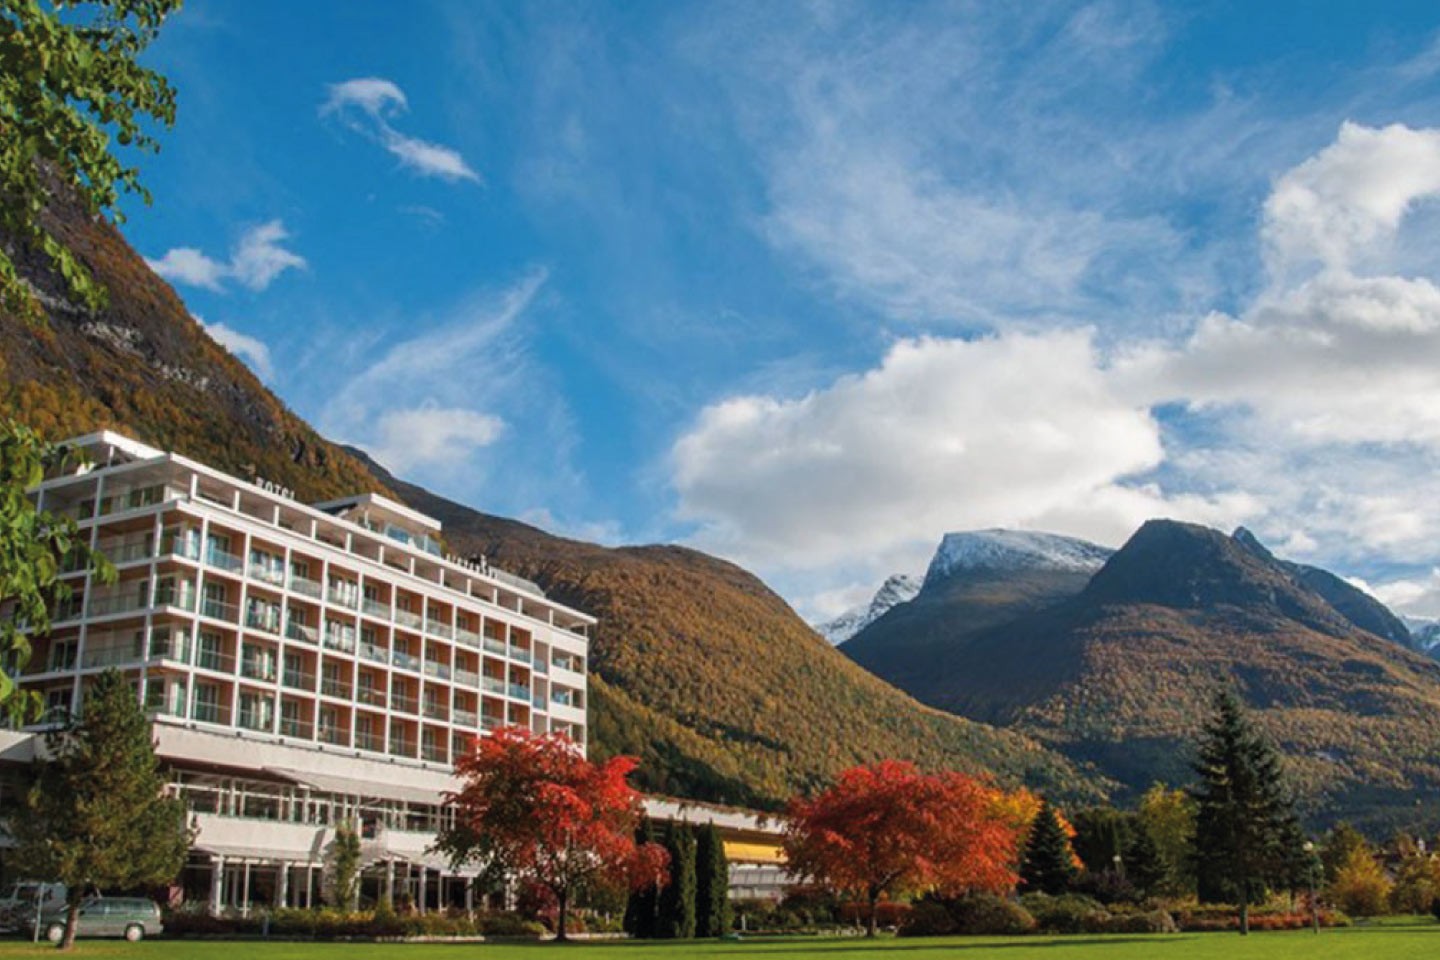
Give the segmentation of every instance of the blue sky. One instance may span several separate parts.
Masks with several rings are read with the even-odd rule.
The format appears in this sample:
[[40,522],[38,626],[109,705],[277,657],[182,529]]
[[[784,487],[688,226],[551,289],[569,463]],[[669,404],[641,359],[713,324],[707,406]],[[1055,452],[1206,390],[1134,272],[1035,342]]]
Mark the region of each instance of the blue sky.
[[1281,551],[1362,578],[1401,610],[1440,613],[1440,319],[1435,201],[1440,189],[1440,17],[1430,4],[1149,4],[224,3],[189,0],[149,55],[180,89],[179,121],[143,168],[155,205],[130,205],[126,236],[170,278],[195,315],[327,436],[365,446],[401,475],[477,507],[592,540],[688,542],[751,566],[809,616],[828,615],[863,598],[889,572],[920,569],[945,530],[992,526],[1043,528],[1118,544],[1147,515],[1251,526]]

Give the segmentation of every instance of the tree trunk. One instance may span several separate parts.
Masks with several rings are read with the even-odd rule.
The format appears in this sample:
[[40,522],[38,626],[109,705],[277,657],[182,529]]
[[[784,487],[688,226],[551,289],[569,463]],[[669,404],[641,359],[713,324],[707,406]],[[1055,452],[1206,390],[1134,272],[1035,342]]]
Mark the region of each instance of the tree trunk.
[[61,950],[68,950],[73,949],[78,927],[79,909],[80,905],[79,901],[72,901],[67,904],[66,921],[64,934],[57,948]]
[[1249,922],[1249,916],[1248,889],[1242,892],[1241,897],[1239,918],[1240,934],[1243,936],[1248,935],[1249,931],[1248,920]]
[[568,891],[557,892],[557,919],[556,940],[562,942],[568,941],[567,930],[568,896]]
[[866,936],[868,938],[876,938],[877,932],[878,894],[872,894],[869,899],[869,904],[870,908]]

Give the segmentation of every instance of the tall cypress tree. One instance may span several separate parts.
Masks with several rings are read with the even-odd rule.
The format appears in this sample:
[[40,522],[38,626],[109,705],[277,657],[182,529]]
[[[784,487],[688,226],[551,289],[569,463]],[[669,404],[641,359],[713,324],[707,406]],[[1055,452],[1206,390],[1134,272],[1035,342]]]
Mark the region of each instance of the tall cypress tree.
[[696,937],[722,937],[730,928],[729,870],[723,844],[718,830],[712,822],[700,828],[697,835],[696,908]]
[[1293,829],[1295,816],[1277,751],[1247,717],[1237,697],[1227,689],[1216,696],[1214,717],[1205,725],[1195,768],[1202,780],[1191,792],[1198,804],[1193,855],[1201,901],[1238,903],[1241,934],[1248,934],[1249,904],[1263,898],[1268,884],[1286,881],[1287,868],[1295,856],[1287,848],[1299,833]]
[[[644,885],[632,890],[628,900],[622,928],[633,937],[639,939],[650,939],[656,937],[656,930],[660,891],[660,887],[654,883]],[[637,843],[642,844],[657,842],[657,833],[652,822],[646,817],[641,822],[636,831]]]
[[685,824],[671,823],[665,832],[665,845],[670,855],[670,881],[660,892],[655,936],[666,939],[692,939],[695,935],[696,905],[696,843],[693,831]]
[[1075,880],[1076,870],[1071,855],[1068,838],[1048,800],[1043,802],[1031,826],[1023,853],[1020,874],[1025,889],[1031,892],[1038,891],[1050,894],[1059,894],[1068,890]]

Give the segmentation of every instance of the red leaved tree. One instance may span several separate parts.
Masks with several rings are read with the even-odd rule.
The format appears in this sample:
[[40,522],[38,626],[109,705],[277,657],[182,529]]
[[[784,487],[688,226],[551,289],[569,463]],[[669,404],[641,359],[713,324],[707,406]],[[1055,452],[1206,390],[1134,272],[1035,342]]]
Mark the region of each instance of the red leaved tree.
[[1017,879],[1014,869],[1021,835],[1011,820],[996,810],[994,789],[975,779],[959,774],[924,775],[909,763],[887,760],[872,766],[853,767],[841,773],[832,787],[812,798],[795,798],[789,805],[785,844],[791,874],[830,889],[859,898],[869,905],[868,937],[876,934],[876,906],[882,896],[931,889],[948,894],[977,890],[1001,892],[1013,888]]
[[557,905],[557,938],[566,939],[568,908],[581,887],[650,883],[665,870],[667,853],[656,844],[636,844],[635,831],[641,812],[640,796],[625,779],[637,764],[633,758],[619,756],[599,765],[588,761],[569,738],[559,734],[535,735],[521,727],[506,727],[478,740],[474,751],[457,761],[456,771],[464,786],[446,799],[455,812],[455,825],[441,832],[435,848],[448,855],[455,866],[477,862],[488,874],[534,883],[551,892]]

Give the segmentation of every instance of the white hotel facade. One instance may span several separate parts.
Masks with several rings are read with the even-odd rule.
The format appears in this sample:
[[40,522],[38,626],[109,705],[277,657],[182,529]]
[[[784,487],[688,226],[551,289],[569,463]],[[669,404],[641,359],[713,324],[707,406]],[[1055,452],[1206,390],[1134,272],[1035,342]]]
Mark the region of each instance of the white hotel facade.
[[[103,586],[82,570],[68,575],[75,597],[54,615],[51,635],[38,639],[19,680],[41,695],[48,711],[76,711],[93,676],[113,666],[127,675],[152,719],[158,753],[173,773],[173,789],[188,802],[198,834],[182,883],[183,897],[217,910],[262,904],[305,906],[321,902],[323,865],[337,822],[361,824],[365,895],[408,900],[423,909],[471,904],[472,886],[428,850],[447,814],[440,795],[456,786],[451,763],[480,735],[506,724],[566,734],[583,747],[587,739],[587,657],[593,618],[548,599],[537,586],[489,567],[442,555],[439,522],[379,495],[366,494],[309,506],[268,484],[249,482],[107,431],[68,442],[88,464],[46,479],[34,493],[43,509],[67,513],[118,569],[118,582]],[[28,764],[41,744],[42,725],[0,735],[0,761]]]

